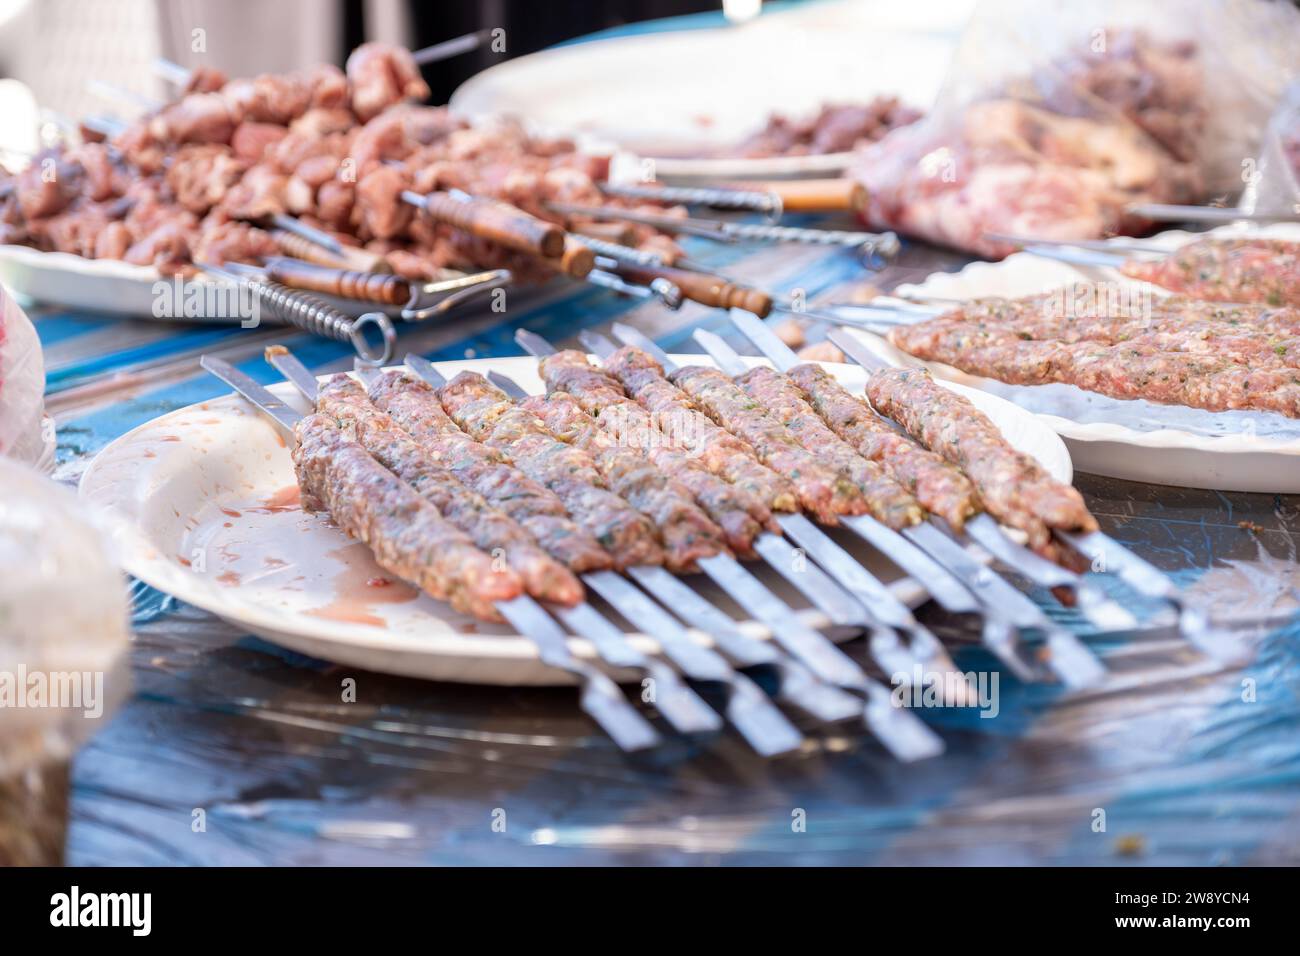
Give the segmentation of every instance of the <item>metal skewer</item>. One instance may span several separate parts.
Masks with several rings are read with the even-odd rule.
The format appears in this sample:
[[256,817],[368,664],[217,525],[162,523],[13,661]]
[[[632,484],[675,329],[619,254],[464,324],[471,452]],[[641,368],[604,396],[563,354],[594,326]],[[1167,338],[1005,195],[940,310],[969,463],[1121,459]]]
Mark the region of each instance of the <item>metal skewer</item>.
[[[1043,558],[1009,538],[998,524],[986,513],[974,516],[967,524],[966,533],[994,557],[1038,586],[1049,588],[1067,588],[1076,596],[1080,609],[1091,622],[1103,630],[1129,629],[1137,625],[1136,619],[1104,594],[1090,585],[1081,577]],[[802,361],[769,327],[755,317],[734,309],[730,315],[733,322],[781,372],[787,372]]]
[[778,193],[739,189],[639,185],[602,182],[597,185],[604,194],[618,197],[688,205],[698,205],[716,209],[759,212],[765,214],[772,223],[779,222],[785,209]]
[[[890,590],[846,551],[801,514],[785,514],[776,518],[780,527],[841,585],[868,608],[873,629],[873,649],[897,654],[899,646],[895,629],[908,634],[912,661],[934,669],[953,671],[952,662],[938,640],[916,621],[911,612]],[[899,561],[916,570],[924,569],[922,580],[944,575],[943,569],[913,546],[873,519],[855,523],[860,534],[879,548],[888,540],[884,553],[904,552]],[[678,367],[653,342],[626,326],[614,324],[614,332],[624,341],[647,350],[669,371]],[[900,661],[896,656],[888,669],[895,672]],[[967,595],[970,610],[975,608],[973,600]],[[716,344],[705,338],[706,348]],[[951,586],[961,589],[953,580]]]
[[547,202],[547,208],[563,215],[577,215],[599,220],[619,220],[646,225],[665,231],[697,235],[722,241],[748,240],[842,246],[866,255],[877,254],[887,258],[895,255],[901,246],[895,233],[873,233],[864,231],[832,230],[730,222],[719,220],[687,218],[607,207],[555,202]]
[[413,52],[412,57],[418,65],[423,66],[449,59],[477,49],[492,36],[492,29],[484,29],[435,44]]
[[[695,643],[684,629],[645,594],[613,572],[600,571],[581,574],[582,581],[599,594],[634,626],[657,641],[664,656],[689,679],[722,685],[727,691],[726,716],[757,752],[769,756],[790,751],[802,743],[802,737],[748,677],[734,670],[717,652]],[[408,367],[418,369],[417,374],[435,389],[447,383],[431,365],[408,361]],[[647,575],[659,573],[662,569],[646,568]]]
[[299,236],[337,255],[341,256],[345,254],[343,245],[337,238],[322,230],[304,223],[293,217],[280,213],[273,213],[269,218],[275,226]]
[[[1054,535],[1107,570],[1114,573],[1139,592],[1168,601],[1180,611],[1184,634],[1202,649],[1219,657],[1237,653],[1237,648],[1227,649],[1225,635],[1210,628],[1203,614],[1187,606],[1178,588],[1163,574],[1148,563],[1100,532],[1081,534],[1054,530]],[[870,370],[882,367],[883,362],[856,340],[841,332],[831,332],[830,339],[848,355]]]
[[669,308],[675,310],[681,307],[684,300],[681,290],[674,284],[663,278],[655,278],[647,285],[632,283],[613,273],[597,268],[586,275],[585,280],[591,284],[612,290],[619,293],[642,299],[656,299]]
[[598,257],[598,264],[603,260],[655,268],[672,267],[691,271],[710,272],[730,281],[730,277],[684,256],[676,256],[671,263],[657,253],[586,235],[579,232],[570,232],[570,236],[596,253]]
[[[568,649],[566,635],[537,603],[526,595],[508,601],[497,602],[496,608],[521,634],[533,642],[543,663],[575,677],[580,686],[580,706],[624,751],[635,751],[654,746],[662,742],[660,736],[622,694],[618,687],[607,675],[573,656]],[[205,355],[199,362],[203,368],[223,381],[292,436],[301,415],[248,376],[221,359]]]
[[391,273],[375,273],[353,270],[343,270],[289,257],[269,256],[263,259],[265,276],[280,284],[313,292],[401,307],[400,316],[406,321],[416,322],[447,314],[465,303],[512,282],[514,277],[509,270],[493,270],[467,275],[460,275],[424,283],[409,280]]
[[[1077,638],[1053,625],[1034,604],[991,571],[974,561],[958,546],[931,526],[922,525],[907,529],[902,536],[875,521],[856,519],[843,521],[897,562],[911,561],[907,539],[929,554],[944,570],[952,572],[974,595],[982,598],[990,591],[996,592],[998,602],[985,601],[985,644],[1022,679],[1033,680],[1036,668],[1023,658],[1013,640],[1016,627],[1038,627],[1048,635],[1049,645],[1063,645],[1061,653],[1053,653],[1050,664],[1069,686],[1085,686],[1098,678],[1101,667],[1088,655],[1077,654]],[[861,566],[803,515],[786,515],[779,519],[782,527],[824,565],[834,562],[832,573],[844,584],[841,575]],[[898,602],[878,599],[868,606],[882,623],[915,635],[919,627],[909,611]],[[633,330],[615,326],[615,334],[627,342],[646,348],[668,369],[674,367],[669,358],[650,341]],[[1009,604],[1015,616],[1006,615],[1003,608]],[[749,368],[741,362],[736,371]],[[861,574],[851,572],[861,582]]]
[[[959,612],[977,612],[981,606],[970,590],[990,573],[940,534],[941,547],[936,548],[928,526],[909,527],[900,534],[869,515],[840,517],[843,525],[858,534],[932,591],[945,595],[942,604]],[[804,515],[786,515],[778,519],[784,529],[799,542],[843,584],[857,593],[883,624],[905,631],[920,654],[938,655],[942,648],[936,638],[913,618],[910,611]],[[1034,680],[1034,667],[1024,660],[1006,628],[991,628],[986,631],[987,643],[1021,679]],[[697,330],[696,337],[727,375],[734,377],[748,371],[748,366],[717,337]],[[1095,676],[1095,668],[1083,675],[1075,668],[1065,668],[1064,678],[1068,683],[1081,685]],[[954,564],[969,574],[959,582],[949,571]],[[995,616],[986,610],[986,619]]]
[[[244,266],[229,262],[225,268],[199,262],[199,267],[216,278],[247,287],[259,302],[282,320],[308,332],[351,344],[359,357],[370,364],[382,365],[391,359],[397,336],[391,322],[383,312],[371,312],[354,319],[317,298],[268,280],[237,274]],[[375,326],[382,336],[382,349],[374,349],[364,335],[366,326]]]
[[1146,203],[1134,203],[1126,207],[1126,213],[1154,221],[1228,223],[1239,221],[1264,222],[1300,222],[1300,212],[1248,212],[1237,208],[1205,206]]
[[[784,687],[778,696],[814,716],[835,720],[846,719],[861,711],[853,700],[829,686],[819,683],[800,665],[780,654],[770,645],[744,635],[732,620],[674,575],[659,567],[633,567],[627,573],[684,622],[708,634],[723,653],[741,667],[773,665],[784,680],[789,679],[792,686]],[[703,572],[713,579],[725,578],[735,581],[746,581],[729,556],[720,555],[704,559]],[[488,376],[491,381],[516,400],[526,399],[529,395],[513,379],[492,371]],[[771,616],[781,620],[793,615],[792,609],[782,606]],[[909,658],[894,669],[909,670],[918,660]],[[743,585],[748,591],[763,587],[755,578]],[[850,713],[844,712],[846,703],[854,707]],[[770,603],[780,603],[774,594]],[[766,612],[755,616],[765,618],[769,616]]]
[[[942,742],[919,721],[893,707],[884,688],[869,679],[856,664],[824,637],[801,623],[790,608],[728,555],[720,554],[698,561],[699,568],[750,613],[768,626],[775,640],[785,649],[804,663],[818,678],[865,696],[868,705],[862,716],[868,725],[898,759],[910,760],[932,755],[942,749]],[[634,571],[639,580],[649,581],[662,591],[669,592],[675,579],[660,567]],[[430,385],[442,380],[430,364],[409,355],[407,361]],[[535,354],[548,354],[555,351],[549,343],[532,333],[517,336]],[[778,541],[772,534],[761,535]],[[915,658],[908,658],[909,665],[915,663]]]
[[[721,725],[718,716],[663,663],[644,654],[628,642],[623,632],[600,614],[589,603],[583,602],[572,607],[553,605],[549,609],[576,634],[591,642],[599,657],[611,667],[633,670],[654,682],[656,706],[667,721],[680,733],[691,735],[717,731]],[[269,347],[263,357],[315,407],[318,394],[318,378],[284,347]],[[362,380],[378,374],[373,367],[357,370]]]
[[1101,252],[1167,255],[1173,250],[1155,243],[1135,241],[1097,240],[1073,240],[1047,239],[991,232],[984,234],[984,238],[1015,245],[1024,248],[1035,246],[1075,248]]

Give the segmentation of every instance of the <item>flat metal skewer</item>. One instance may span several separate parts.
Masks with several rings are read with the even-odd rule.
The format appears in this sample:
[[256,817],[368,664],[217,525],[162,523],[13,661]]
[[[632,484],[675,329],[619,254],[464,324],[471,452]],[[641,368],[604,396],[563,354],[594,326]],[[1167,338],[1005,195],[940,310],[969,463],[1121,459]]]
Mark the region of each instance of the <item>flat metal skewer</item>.
[[[799,622],[790,608],[728,555],[716,555],[697,562],[701,569],[743,608],[768,626],[774,638],[783,648],[803,662],[819,678],[842,688],[866,695],[869,705],[863,717],[878,735],[894,734],[894,742],[881,739],[901,759],[915,759],[929,754],[932,747],[940,744],[920,722],[888,721],[878,705],[882,688],[872,682],[850,658],[823,636]],[[554,353],[554,347],[535,333],[520,330],[515,337],[532,354],[539,356]],[[644,575],[666,590],[672,575],[660,575],[661,569],[649,569]],[[763,538],[778,542],[788,550],[788,545],[770,533],[763,533],[755,543],[761,554]],[[809,564],[797,577],[807,577],[815,565]],[[775,569],[782,570],[778,560],[768,559]],[[908,657],[908,665],[918,662],[914,657]],[[795,569],[792,561],[788,570]]]
[[[683,628],[644,593],[613,572],[601,571],[581,574],[582,581],[599,594],[633,625],[657,641],[663,654],[687,679],[720,684],[727,689],[727,717],[752,747],[761,754],[769,756],[794,750],[802,741],[801,735],[746,676],[734,670],[717,652],[695,643]],[[409,361],[408,366],[429,385],[436,388],[446,384],[445,379],[428,363]]]
[[[951,672],[955,669],[946,651],[934,636],[917,622],[907,607],[881,582],[827,535],[801,514],[785,514],[776,518],[782,530],[802,547],[810,557],[863,604],[871,616],[874,650],[891,655],[889,671],[898,671],[900,645],[892,631],[901,630],[909,635],[910,662],[934,669]],[[616,323],[613,330],[624,342],[646,349],[669,371],[677,367],[670,357],[641,333]],[[906,542],[897,539],[893,550],[917,551]],[[893,535],[889,529],[869,519],[878,531]],[[880,541],[880,535],[868,530],[869,540]],[[943,574],[942,568],[934,567],[934,573]],[[935,562],[925,559],[928,567]],[[716,345],[706,338],[705,343]]]
[[[1049,588],[1067,588],[1075,594],[1081,610],[1093,624],[1104,630],[1130,629],[1137,625],[1136,619],[1104,594],[1090,585],[1081,577],[1043,558],[1012,540],[988,514],[980,514],[969,520],[966,531],[967,535],[1000,561],[1038,586]],[[780,340],[768,326],[756,317],[734,309],[731,314],[733,324],[757,346],[779,371],[786,372],[803,361]],[[949,611],[955,610],[936,594],[936,599]]]
[[[660,567],[633,567],[627,573],[683,621],[710,636],[721,652],[743,667],[771,664],[785,675],[793,677],[792,687],[786,689],[783,698],[812,715],[837,714],[832,719],[845,719],[842,709],[847,698],[830,687],[816,683],[803,668],[776,652],[771,646],[742,634],[732,620],[671,573]],[[747,594],[766,589],[728,555],[723,554],[703,559],[700,570],[730,593]],[[769,593],[769,599],[760,604],[756,618],[771,621],[770,627],[801,630],[803,639],[808,640],[808,629],[793,619],[793,610]],[[529,394],[508,377],[492,371],[488,378],[518,401]],[[895,670],[910,670],[919,660],[910,656],[903,667],[897,660]],[[856,676],[837,662],[845,679],[856,680]],[[737,603],[753,605],[752,600]],[[819,634],[813,640],[824,641]]]
[[[635,671],[654,682],[656,707],[673,728],[683,734],[691,735],[715,732],[721,727],[718,716],[665,664],[645,654],[628,642],[624,633],[596,611],[590,604],[583,602],[574,606],[548,605],[549,609],[577,635],[589,641],[601,659],[612,667]],[[318,395],[318,378],[284,347],[267,348],[264,358],[314,406]],[[357,373],[363,379],[379,374],[374,368],[358,368]]]
[[[534,644],[542,662],[573,677],[580,683],[580,707],[625,751],[636,751],[659,745],[661,736],[625,698],[616,684],[604,673],[574,657],[568,649],[566,635],[537,603],[526,595],[508,601],[497,602],[496,607],[517,630]],[[199,362],[203,368],[223,381],[292,436],[296,423],[302,416],[244,373],[223,360],[205,355]]]
[[477,49],[492,37],[492,29],[483,29],[429,46],[413,52],[412,57],[418,65],[423,66],[449,59]]
[[[1179,615],[1181,632],[1199,649],[1217,659],[1233,661],[1240,660],[1245,652],[1244,648],[1221,628],[1212,626],[1205,612],[1189,604],[1181,591],[1168,576],[1102,532],[1079,533],[1054,530],[1054,535],[1109,573],[1113,573],[1139,593],[1165,601],[1174,607]],[[829,338],[847,355],[869,370],[883,366],[883,362],[855,339],[838,330],[830,333]]]
[[1129,214],[1155,221],[1229,223],[1239,221],[1268,222],[1300,222],[1300,212],[1248,212],[1237,208],[1205,206],[1148,203],[1134,203],[1125,208]]
[[[1082,687],[1100,677],[1101,667],[1095,660],[1088,662],[1090,656],[1073,635],[1054,626],[1033,603],[988,569],[980,567],[932,526],[921,524],[896,532],[867,515],[842,519],[845,526],[858,533],[901,566],[915,565],[914,545],[925,551],[930,567],[912,571],[922,582],[930,582],[935,576],[950,577],[949,571],[964,570],[968,576],[962,581],[969,596],[975,596],[974,586],[977,581],[997,591],[1000,601],[996,607],[985,603],[986,618],[1001,615],[1002,602],[1011,601],[1019,616],[1005,623],[1042,628],[1049,636],[1049,642],[1063,646],[1062,654],[1054,654],[1049,664],[1068,685]],[[696,336],[725,373],[734,376],[748,371],[748,366],[717,336],[701,331]],[[1017,675],[1028,678],[1034,670],[1005,639],[1006,629],[987,629],[990,646]],[[898,626],[914,636],[920,627],[903,607],[907,619],[898,622],[880,611],[879,599],[869,605],[886,624]],[[837,555],[833,553],[820,560],[836,560],[846,571],[854,565],[846,554]],[[786,527],[791,517],[816,530],[805,516],[786,516],[781,519]],[[921,636],[930,647],[938,643],[927,631]],[[976,607],[968,603],[963,610],[974,611]],[[822,544],[822,554],[828,549]]]
[[741,189],[690,187],[658,186],[600,182],[597,187],[605,194],[617,197],[687,205],[698,205],[716,209],[759,212],[765,214],[772,223],[779,221],[784,210],[781,198],[778,193]]
[[875,233],[851,230],[832,230],[732,222],[697,218],[688,218],[608,207],[556,202],[547,202],[547,208],[559,214],[582,216],[598,220],[624,221],[646,225],[666,231],[696,235],[721,241],[737,241],[741,240],[828,245],[847,247],[864,254],[877,254],[889,258],[898,252],[900,244],[895,233]]
[[[633,624],[659,641],[665,656],[690,678],[724,684],[729,692],[727,715],[753,745],[766,755],[785,752],[799,745],[802,739],[793,726],[767,703],[766,697],[747,677],[732,670],[725,660],[713,651],[695,644],[683,629],[660,608],[612,571],[586,573],[582,578]],[[639,582],[653,584],[658,591],[675,593],[679,586],[693,597],[699,597],[663,568],[647,566],[629,569],[629,575]],[[529,394],[510,378],[493,371],[488,378],[515,401],[527,399]]]
[[1086,240],[1048,239],[992,232],[983,234],[985,238],[1018,246],[1023,248],[1034,246],[1076,248],[1100,252],[1110,252],[1122,254],[1146,254],[1167,255],[1173,250],[1154,243],[1137,241],[1095,240]]

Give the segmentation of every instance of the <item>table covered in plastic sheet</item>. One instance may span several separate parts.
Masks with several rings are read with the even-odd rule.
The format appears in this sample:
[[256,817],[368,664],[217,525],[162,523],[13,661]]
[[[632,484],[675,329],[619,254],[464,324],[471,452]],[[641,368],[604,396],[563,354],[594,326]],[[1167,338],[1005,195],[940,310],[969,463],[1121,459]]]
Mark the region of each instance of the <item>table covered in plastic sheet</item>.
[[[1255,658],[1243,669],[1216,665],[1168,634],[1085,637],[1115,675],[1102,690],[1074,694],[1000,674],[997,713],[934,709],[924,714],[949,745],[939,759],[904,766],[859,732],[815,732],[799,755],[765,762],[731,735],[625,756],[579,712],[572,689],[509,689],[433,683],[344,669],[273,646],[136,582],[133,587],[133,696],[75,762],[68,859],[71,864],[592,864],[609,863],[962,864],[1300,864],[1300,618],[1252,636]],[[265,382],[275,374],[261,361],[262,336],[246,330],[111,319],[33,308],[49,372],[47,407],[59,422],[59,477],[72,482],[95,451],[140,422],[227,390],[197,368],[197,354],[214,351]],[[1075,480],[1105,530],[1189,586],[1243,613],[1297,605],[1300,498],[1145,486],[1080,473]],[[519,354],[512,331],[523,326],[570,345],[583,329],[630,321],[670,350],[691,351],[690,330],[702,326],[727,334],[725,315],[689,304],[676,313],[590,287],[546,288],[519,298],[505,311],[403,330],[398,355],[415,350],[435,360]],[[884,290],[964,260],[910,244],[884,272],[868,276],[850,255],[805,247],[733,248],[697,242],[690,253],[745,279],[816,301],[868,280]],[[952,644],[963,671],[997,672],[970,625],[929,606],[920,619]],[[287,331],[275,333],[318,372],[347,368],[351,359],[340,345]],[[1055,618],[1087,635],[1082,619],[1038,593]],[[356,678],[356,702],[342,701],[343,677]],[[865,658],[860,639],[847,649]]]

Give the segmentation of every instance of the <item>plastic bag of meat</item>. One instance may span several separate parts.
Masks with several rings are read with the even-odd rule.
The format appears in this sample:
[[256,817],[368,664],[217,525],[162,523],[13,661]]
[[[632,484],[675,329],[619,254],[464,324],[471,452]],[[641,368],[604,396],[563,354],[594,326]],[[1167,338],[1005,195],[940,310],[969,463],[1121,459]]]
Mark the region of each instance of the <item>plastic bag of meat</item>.
[[5,288],[0,285],[0,454],[26,462],[47,471],[52,468],[55,448],[55,432],[51,421],[45,414],[43,400],[45,381],[41,346],[32,323]]
[[1257,162],[1242,173],[1247,186],[1239,206],[1249,212],[1276,214],[1300,214],[1300,80],[1290,86],[1281,98],[1266,131]]
[[111,713],[129,691],[127,590],[108,553],[105,531],[85,515],[73,494],[23,464],[0,457],[0,626],[0,866],[61,864],[67,822],[69,762],[78,747],[107,723]]
[[996,259],[1016,248],[988,237],[998,233],[1061,239],[1086,239],[1143,232],[1151,225],[1128,214],[1125,207],[1134,202],[1193,203],[1241,191],[1243,160],[1256,155],[1269,112],[1289,77],[1300,71],[1294,48],[1300,40],[1300,10],[1264,0],[1106,0],[1085,4],[1054,0],[984,0],[972,14],[933,110],[926,118],[860,150],[852,172],[869,190],[868,223]]

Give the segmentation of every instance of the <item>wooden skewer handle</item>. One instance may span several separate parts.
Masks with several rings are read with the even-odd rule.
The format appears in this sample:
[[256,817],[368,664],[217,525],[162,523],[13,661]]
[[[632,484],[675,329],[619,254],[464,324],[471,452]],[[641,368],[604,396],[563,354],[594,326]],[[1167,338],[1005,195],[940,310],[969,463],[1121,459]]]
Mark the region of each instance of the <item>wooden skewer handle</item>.
[[763,318],[770,314],[773,303],[770,295],[760,290],[728,282],[719,276],[667,267],[647,267],[620,264],[617,269],[619,275],[644,285],[657,278],[663,278],[676,285],[687,299],[707,306],[719,308],[739,308],[753,313]]
[[267,260],[267,273],[272,279],[290,287],[318,292],[345,298],[357,299],[396,306],[406,305],[410,297],[410,284],[402,277],[395,275],[333,268],[304,261],[284,259]]
[[565,236],[562,255],[557,258],[548,259],[551,265],[568,276],[579,279],[585,278],[595,266],[596,256],[594,251],[575,239]]
[[829,212],[840,211],[859,212],[866,206],[868,196],[865,187],[860,183],[848,178],[759,182],[748,181],[729,184],[734,188],[773,193],[780,197],[784,211],[791,212]]
[[357,247],[343,246],[343,255],[337,254],[302,237],[284,230],[274,229],[269,232],[280,250],[288,256],[334,269],[348,269],[361,272],[392,273],[392,268],[382,256]]
[[626,224],[614,222],[583,222],[572,227],[570,231],[593,238],[626,246],[635,245],[636,233],[632,226]]
[[343,264],[342,268],[360,272],[377,273],[392,273],[393,269],[384,256],[359,247],[351,246],[344,244],[342,248],[342,254],[339,258]]
[[560,227],[503,204],[483,199],[459,200],[445,193],[434,192],[424,197],[424,210],[435,220],[513,249],[550,258],[563,256],[565,235]]

